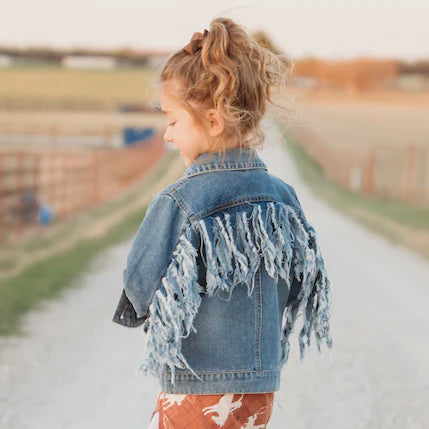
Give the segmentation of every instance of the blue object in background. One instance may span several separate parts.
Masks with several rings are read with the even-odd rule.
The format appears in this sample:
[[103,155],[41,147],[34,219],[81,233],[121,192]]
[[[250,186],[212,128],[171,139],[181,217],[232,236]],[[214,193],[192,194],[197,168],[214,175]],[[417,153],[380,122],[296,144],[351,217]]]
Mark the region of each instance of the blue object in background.
[[125,145],[130,145],[139,142],[143,143],[151,137],[154,133],[154,129],[151,127],[142,128],[130,127],[124,127],[123,130],[123,139]]
[[41,204],[39,208],[39,210],[38,219],[40,224],[49,224],[53,219],[53,212],[51,208],[45,204]]

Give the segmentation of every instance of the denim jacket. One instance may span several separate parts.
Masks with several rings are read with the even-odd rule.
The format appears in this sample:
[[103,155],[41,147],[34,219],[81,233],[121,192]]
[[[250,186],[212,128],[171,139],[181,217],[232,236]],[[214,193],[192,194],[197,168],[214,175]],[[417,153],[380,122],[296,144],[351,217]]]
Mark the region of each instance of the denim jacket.
[[234,148],[222,153],[203,153],[186,169],[182,177],[155,195],[134,238],[123,274],[123,290],[112,321],[131,327],[142,326],[147,340],[143,362],[138,369],[145,374],[150,373],[158,378],[162,390],[167,393],[197,394],[273,392],[279,390],[281,369],[287,362],[290,347],[289,338],[298,318],[302,314],[303,323],[299,333],[300,360],[314,333],[319,352],[323,341],[332,349],[333,343],[330,326],[330,306],[332,290],[315,229],[307,221],[293,187],[270,173],[254,148]]

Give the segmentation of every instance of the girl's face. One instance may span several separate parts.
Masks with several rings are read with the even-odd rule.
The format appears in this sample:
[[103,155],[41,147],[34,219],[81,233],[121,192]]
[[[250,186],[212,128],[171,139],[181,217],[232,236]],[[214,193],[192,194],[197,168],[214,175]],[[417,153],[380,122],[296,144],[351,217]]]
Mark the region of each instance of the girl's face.
[[164,140],[170,142],[180,151],[180,155],[188,167],[200,154],[209,151],[209,146],[208,137],[202,133],[195,123],[194,119],[188,111],[179,105],[174,95],[178,93],[179,83],[175,80],[169,80],[162,86],[161,93],[161,107],[164,114],[166,115],[168,122],[166,131],[164,135]]

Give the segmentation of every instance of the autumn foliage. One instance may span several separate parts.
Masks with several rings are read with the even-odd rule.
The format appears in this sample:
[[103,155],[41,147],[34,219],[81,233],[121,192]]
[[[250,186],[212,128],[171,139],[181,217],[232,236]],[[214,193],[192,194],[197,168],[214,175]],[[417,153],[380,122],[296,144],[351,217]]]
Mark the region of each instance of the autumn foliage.
[[313,59],[300,60],[295,63],[296,68],[295,73],[299,76],[312,77],[316,79],[320,88],[336,88],[349,90],[351,92],[357,92],[383,86],[386,84],[398,74],[399,64],[394,60],[386,60],[367,58],[357,58],[359,59],[336,61],[328,61]]

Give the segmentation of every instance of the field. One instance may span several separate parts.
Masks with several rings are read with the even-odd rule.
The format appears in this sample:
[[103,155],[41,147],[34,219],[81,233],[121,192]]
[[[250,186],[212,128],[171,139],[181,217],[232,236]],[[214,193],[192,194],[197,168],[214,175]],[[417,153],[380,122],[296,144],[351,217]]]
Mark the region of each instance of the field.
[[420,106],[412,106],[407,103],[401,104],[393,104],[367,101],[351,102],[344,102],[327,98],[325,101],[303,100],[298,103],[298,110],[299,117],[294,125],[296,133],[303,127],[314,134],[323,143],[334,149],[356,153],[375,146],[403,147],[410,144],[429,147],[429,104]]
[[107,71],[62,69],[63,68],[12,68],[10,69],[0,69],[0,109],[40,109],[59,110],[68,109],[113,110],[118,103],[142,103],[150,101],[153,92],[150,87],[155,77],[155,71],[148,69],[130,69]]

